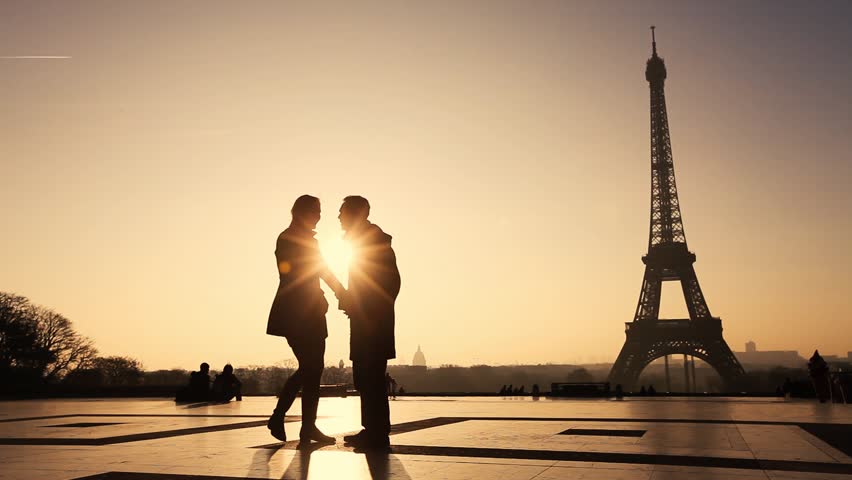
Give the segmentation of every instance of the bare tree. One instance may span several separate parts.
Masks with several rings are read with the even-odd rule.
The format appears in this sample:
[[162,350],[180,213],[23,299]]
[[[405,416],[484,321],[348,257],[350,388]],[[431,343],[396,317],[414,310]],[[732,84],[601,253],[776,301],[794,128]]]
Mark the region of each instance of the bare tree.
[[44,365],[44,378],[49,381],[60,379],[68,373],[77,369],[89,367],[98,353],[91,340],[79,334],[74,330],[70,321],[64,316],[44,307],[36,306],[35,311],[38,328],[38,342],[41,347],[51,352],[52,356],[51,361]]
[[77,333],[68,319],[50,309],[32,304],[26,297],[0,291],[0,370],[17,375],[20,379],[56,381],[73,370],[88,366],[97,353],[91,340]]
[[0,291],[0,373],[5,378],[13,378],[17,381],[30,381],[41,377],[40,366],[51,358],[50,352],[38,345],[38,327],[34,314],[34,307],[26,297]]
[[30,305],[29,300],[25,297],[11,293],[4,292],[0,292],[0,321],[5,323],[13,321],[21,317],[23,313]]
[[26,328],[26,325],[21,324],[22,312],[28,304],[27,298],[9,293],[0,292],[0,371],[4,372],[14,367],[22,349],[28,344],[34,344],[35,338],[34,328]]

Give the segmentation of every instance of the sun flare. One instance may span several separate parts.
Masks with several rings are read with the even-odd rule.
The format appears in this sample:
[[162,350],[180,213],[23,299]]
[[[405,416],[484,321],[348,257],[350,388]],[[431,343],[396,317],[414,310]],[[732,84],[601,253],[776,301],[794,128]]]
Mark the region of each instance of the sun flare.
[[320,250],[325,261],[330,270],[337,276],[339,280],[345,284],[348,273],[349,264],[352,259],[352,250],[349,244],[339,237],[335,238],[324,238],[320,240]]

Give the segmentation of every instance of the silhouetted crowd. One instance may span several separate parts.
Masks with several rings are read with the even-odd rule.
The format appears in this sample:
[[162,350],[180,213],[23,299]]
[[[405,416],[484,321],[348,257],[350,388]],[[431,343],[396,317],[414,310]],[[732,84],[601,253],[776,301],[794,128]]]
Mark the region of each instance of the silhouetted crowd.
[[[514,387],[512,383],[508,385],[503,385],[498,393],[499,395],[506,396],[522,396],[527,395],[524,384],[519,387]],[[535,383],[529,393],[534,397],[540,396],[540,387]]]
[[221,402],[228,402],[234,398],[238,401],[242,401],[241,388],[241,383],[233,372],[233,368],[230,364],[226,364],[221,373],[216,375],[211,385],[209,366],[206,362],[200,365],[199,371],[191,371],[188,385],[177,392],[175,401],[182,402],[202,402],[206,401]]

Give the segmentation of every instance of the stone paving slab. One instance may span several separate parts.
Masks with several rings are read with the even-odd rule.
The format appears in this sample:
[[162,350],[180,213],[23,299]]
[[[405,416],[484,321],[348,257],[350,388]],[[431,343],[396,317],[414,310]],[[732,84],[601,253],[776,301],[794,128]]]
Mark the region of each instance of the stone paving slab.
[[[276,401],[268,397],[249,397],[238,403],[181,405],[165,400],[56,400],[0,402],[0,479],[49,479],[158,480],[162,479],[305,478],[440,479],[485,478],[555,479],[559,478],[608,479],[765,479],[852,478],[850,443],[852,436],[852,407],[770,399],[728,399],[532,400],[528,398],[469,397],[455,398],[402,398],[391,403],[393,428],[390,451],[362,453],[341,444],[298,450],[296,441],[278,442],[270,437],[264,421]],[[359,430],[359,398],[322,398],[318,427],[336,437]],[[298,436],[299,416],[292,416],[285,427],[289,436]],[[299,413],[298,400],[291,413]]]

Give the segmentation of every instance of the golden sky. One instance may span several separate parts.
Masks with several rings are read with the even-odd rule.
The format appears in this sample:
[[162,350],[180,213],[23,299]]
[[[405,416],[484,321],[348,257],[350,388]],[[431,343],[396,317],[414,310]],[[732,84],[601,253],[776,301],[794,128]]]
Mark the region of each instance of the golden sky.
[[[614,361],[638,300],[648,233],[650,167],[648,93],[643,66],[650,53],[649,25],[656,24],[659,50],[669,69],[666,89],[677,180],[689,248],[697,253],[696,270],[712,313],[722,318],[726,339],[735,351],[754,339],[760,348],[843,354],[852,349],[852,219],[852,71],[849,3],[725,2],[611,2],[414,2],[360,3],[63,1],[59,2],[4,2],[0,8],[0,57],[0,93],[0,155],[4,188],[0,189],[0,290],[15,292],[63,313],[105,353],[137,356],[149,368],[269,364],[293,357],[284,340],[263,334],[277,279],[273,250],[278,233],[288,225],[291,202],[303,192],[321,197],[324,213],[318,232],[332,266],[340,270],[338,204],[347,194],[365,195],[373,205],[372,219],[393,237],[404,284],[397,305],[397,351],[407,364],[420,343],[430,365]],[[348,320],[330,312],[327,364],[348,357]],[[663,314],[678,316],[686,311],[677,289],[665,289]]]

